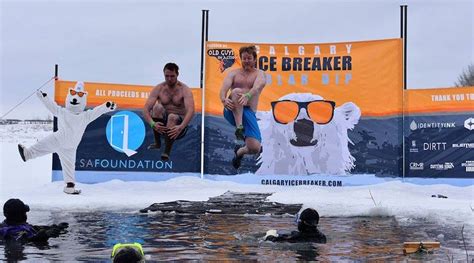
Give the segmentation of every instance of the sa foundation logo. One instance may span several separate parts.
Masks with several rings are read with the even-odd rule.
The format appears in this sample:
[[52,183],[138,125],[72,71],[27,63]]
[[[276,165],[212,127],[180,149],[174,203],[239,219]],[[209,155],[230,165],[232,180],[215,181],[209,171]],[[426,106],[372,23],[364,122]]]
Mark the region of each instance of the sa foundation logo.
[[137,153],[136,151],[142,144],[144,140],[145,136],[145,126],[142,120],[138,115],[133,112],[129,111],[119,111],[111,117],[107,124],[106,131],[106,136],[109,143],[111,147],[115,150],[119,152],[124,153],[129,157]]
[[473,129],[474,131],[474,118],[467,118],[469,119],[465,120],[464,125],[465,128],[472,131]]
[[232,49],[228,48],[224,49],[209,49],[207,53],[208,53],[209,56],[217,58],[220,64],[219,67],[221,73],[225,71],[225,70],[233,65],[235,61],[235,57],[234,52]]

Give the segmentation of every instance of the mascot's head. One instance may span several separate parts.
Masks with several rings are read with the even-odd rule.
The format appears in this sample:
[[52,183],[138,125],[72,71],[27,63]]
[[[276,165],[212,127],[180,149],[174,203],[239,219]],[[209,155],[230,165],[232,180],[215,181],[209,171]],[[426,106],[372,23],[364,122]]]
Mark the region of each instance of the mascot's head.
[[70,111],[77,114],[82,112],[85,108],[87,103],[87,93],[84,89],[84,84],[82,81],[78,81],[75,86],[74,88],[69,88],[65,103],[65,107]]

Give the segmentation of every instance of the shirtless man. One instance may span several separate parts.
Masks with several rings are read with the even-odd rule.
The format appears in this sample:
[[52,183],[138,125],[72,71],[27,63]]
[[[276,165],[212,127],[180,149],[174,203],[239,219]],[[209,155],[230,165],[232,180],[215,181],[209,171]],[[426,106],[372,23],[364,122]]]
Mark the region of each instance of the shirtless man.
[[159,149],[161,146],[161,140],[160,136],[164,134],[165,142],[165,149],[161,156],[161,160],[168,160],[170,155],[171,149],[174,141],[181,138],[186,134],[187,126],[194,116],[194,101],[192,93],[189,87],[178,80],[179,70],[178,66],[174,63],[167,63],[164,67],[163,71],[166,80],[153,88],[145,104],[143,113],[144,118],[153,130],[155,143],[148,146],[148,149]]
[[[242,64],[242,68],[231,70],[225,78],[220,91],[220,97],[221,101],[224,106],[224,118],[231,124],[236,126],[235,134],[238,140],[245,140],[245,144],[242,148],[238,144],[234,149],[235,156],[232,161],[233,166],[237,169],[240,167],[242,158],[246,154],[256,154],[260,153],[261,147],[261,136],[256,117],[256,113],[259,97],[266,83],[265,75],[263,71],[256,68],[257,55],[255,46],[245,46],[240,48],[239,53]],[[231,93],[228,94],[229,88]]]

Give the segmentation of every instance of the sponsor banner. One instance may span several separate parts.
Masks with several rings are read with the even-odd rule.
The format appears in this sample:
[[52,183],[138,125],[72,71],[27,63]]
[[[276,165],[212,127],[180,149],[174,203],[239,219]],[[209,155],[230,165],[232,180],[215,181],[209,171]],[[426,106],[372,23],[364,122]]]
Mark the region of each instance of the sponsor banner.
[[[318,157],[317,145],[302,147],[295,146],[290,142],[285,144],[287,148],[283,149],[276,148],[280,142],[274,142],[274,145],[266,145],[265,141],[262,141],[263,148],[262,157],[266,150],[273,151],[273,155],[261,162],[257,156],[248,155],[242,160],[242,164],[238,171],[231,165],[234,154],[235,137],[234,133],[235,128],[227,123],[224,119],[213,116],[206,116],[205,159],[204,168],[206,174],[234,175],[248,173],[264,174],[268,175],[277,174],[283,175],[288,174],[298,175],[305,174],[322,174],[329,173],[327,169],[321,172],[310,170],[306,164],[313,164],[314,156]],[[349,152],[347,158],[353,158],[353,168],[344,175],[372,174],[378,176],[402,176],[402,158],[403,154],[402,145],[402,117],[382,119],[360,119],[354,129],[347,132],[350,141],[347,145]],[[274,159],[286,164],[280,170],[276,169],[265,173],[260,164],[270,159]],[[326,152],[326,156],[337,151],[337,147],[332,147]],[[300,162],[293,162],[294,157],[302,158]],[[266,130],[262,129],[262,133]]]
[[450,113],[457,112],[461,113],[466,112],[472,112],[474,103],[474,87],[458,87],[454,88],[446,88],[424,89],[405,90],[405,100],[404,102],[405,112],[409,114],[429,114],[434,113],[438,114],[443,113]]
[[372,41],[314,44],[256,44],[258,53],[257,68],[265,72],[267,84],[260,95],[256,115],[257,122],[261,136],[262,154],[244,156],[239,170],[231,164],[235,154],[235,145],[244,143],[236,140],[235,129],[223,116],[223,106],[220,99],[220,89],[227,74],[242,67],[238,49],[251,43],[208,42],[206,48],[206,64],[205,87],[206,91],[205,150],[204,173],[210,175],[232,175],[238,178],[242,174],[248,173],[257,175],[280,176],[344,176],[351,178],[363,174],[371,174],[374,178],[400,176],[402,168],[402,107],[403,91],[402,86],[401,39],[389,39]]
[[[307,188],[315,187],[316,188],[324,187],[329,188],[334,188],[350,186],[372,185],[401,180],[401,177],[377,177],[370,174],[359,174],[355,176],[314,175],[298,176],[286,176],[282,175],[278,176],[266,176],[247,173],[234,176],[212,175],[207,175],[206,178],[218,181],[231,181],[245,184],[272,185],[290,187],[303,186]],[[463,187],[472,185],[472,180],[469,180],[457,178],[430,178],[408,177],[403,180],[409,183],[423,185],[446,184]],[[470,166],[474,168],[474,163]]]
[[[108,101],[114,101],[122,109],[142,109],[151,91],[154,86],[138,85],[120,84],[106,83],[86,82],[85,85],[87,93],[87,107],[94,107]],[[66,96],[69,91],[69,88],[73,88],[77,81],[56,80],[55,83],[55,100],[59,105],[64,106]],[[195,112],[200,112],[202,103],[201,96],[201,88],[190,88],[193,94],[195,107]]]
[[406,177],[413,177],[450,178],[474,178],[474,173],[470,165],[474,160],[474,130],[471,128],[474,127],[474,113],[468,114],[449,114],[432,111],[429,115],[408,115],[406,119],[405,128],[405,153]]
[[[86,82],[84,86],[88,94],[88,107],[93,107],[108,101],[115,101],[118,106],[117,110],[104,114],[89,124],[78,147],[76,155],[76,177],[79,182],[99,182],[113,179],[130,180],[148,180],[153,181],[169,179],[174,176],[178,176],[182,173],[200,173],[201,118],[201,108],[196,108],[196,114],[188,126],[187,132],[182,138],[175,141],[172,148],[169,160],[161,160],[161,154],[166,146],[163,137],[161,149],[148,149],[147,147],[154,142],[154,136],[152,130],[143,118],[142,111],[146,98],[153,87],[102,83],[92,83]],[[76,82],[68,81],[56,81],[55,100],[60,105],[64,105],[66,95],[70,87],[73,87]],[[53,154],[53,180],[62,180],[62,174],[60,162],[58,156]],[[195,104],[200,107],[200,89],[193,89]],[[57,119],[55,119],[55,131],[57,126]]]
[[278,186],[293,187],[297,186],[316,187],[338,188],[339,187],[378,184],[395,180],[399,180],[399,178],[391,177],[376,177],[370,174],[360,174],[356,176],[345,176],[323,175],[312,175],[300,176],[296,175],[290,176],[281,175],[277,176],[263,175],[257,175],[249,173],[245,173],[234,176],[212,175],[207,175],[206,178],[211,180],[222,181],[232,181],[245,184],[256,184],[270,186]]
[[474,107],[474,87],[457,87],[455,88],[445,88],[427,89],[407,90],[405,96],[405,109],[407,113],[405,120],[405,165],[406,177],[445,178],[474,178],[474,170],[471,165],[474,159]]
[[454,178],[474,178],[474,171],[470,165],[474,159],[474,107],[474,87],[457,87],[453,88],[420,89],[412,90],[407,90],[405,94],[406,101],[404,106],[407,113],[405,120],[405,165],[406,177]]
[[[263,91],[259,101],[258,110],[268,111],[272,108],[270,102],[290,93],[311,93],[336,102],[337,107],[347,102],[354,102],[361,110],[362,116],[384,116],[401,114],[402,106],[402,43],[400,39],[387,39],[370,41],[352,42],[305,44],[255,44],[258,52],[257,67],[265,72],[267,80],[267,85]],[[207,42],[206,49],[206,73],[205,77],[206,99],[206,112],[215,115],[222,115],[223,108],[219,96],[220,89],[224,78],[231,70],[242,67],[238,52],[240,47],[249,45],[253,43]]]

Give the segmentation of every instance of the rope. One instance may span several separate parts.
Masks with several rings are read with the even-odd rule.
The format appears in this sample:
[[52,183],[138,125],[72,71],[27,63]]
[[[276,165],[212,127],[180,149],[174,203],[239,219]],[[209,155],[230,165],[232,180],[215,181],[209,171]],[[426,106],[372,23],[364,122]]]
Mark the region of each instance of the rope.
[[3,115],[0,119],[4,119],[5,115],[6,116],[16,108],[22,104],[33,95],[39,90],[46,85],[52,80],[56,78],[54,75],[52,78],[51,78],[38,88],[32,93],[17,104]]

